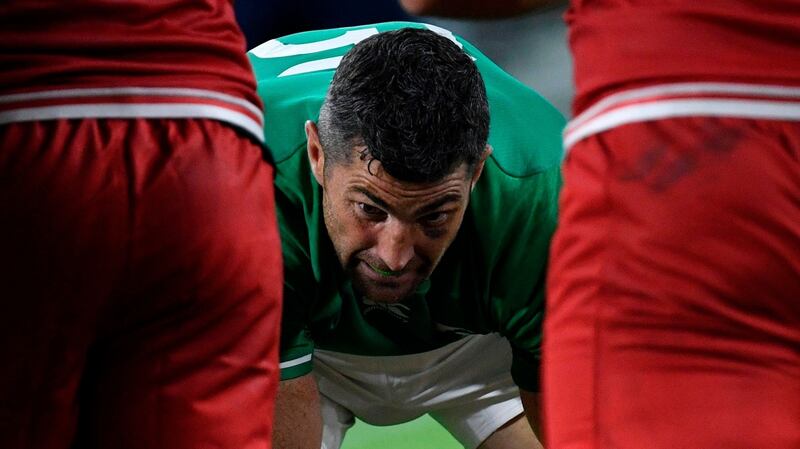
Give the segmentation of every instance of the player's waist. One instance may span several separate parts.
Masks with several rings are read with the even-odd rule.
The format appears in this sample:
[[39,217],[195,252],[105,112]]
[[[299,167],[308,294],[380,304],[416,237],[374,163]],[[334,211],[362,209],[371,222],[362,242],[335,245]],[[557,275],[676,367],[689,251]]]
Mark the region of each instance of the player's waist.
[[[353,339],[347,338],[348,342],[343,342],[337,339],[330,341],[323,340],[315,342],[314,354],[336,354],[341,359],[360,366],[381,366],[388,361],[403,361],[414,360],[422,362],[437,359],[439,351],[447,351],[447,347],[457,347],[479,336],[488,334],[480,334],[457,332],[446,334],[440,334],[440,338],[434,339],[421,346],[417,345],[405,347],[385,341],[381,343],[361,341],[361,344],[353,345]],[[309,370],[312,362],[312,356],[311,352],[304,353],[290,352],[280,356],[280,367],[283,378],[292,378],[297,373],[301,373]],[[356,340],[360,337],[356,336]]]
[[377,376],[385,376],[389,374],[395,377],[400,377],[423,373],[436,366],[441,360],[449,355],[459,351],[469,351],[474,347],[479,347],[486,342],[504,338],[495,332],[489,334],[472,334],[430,350],[416,353],[388,355],[363,355],[320,349],[314,350],[314,357],[321,360],[330,365],[337,366],[340,371],[356,370],[363,374],[369,374]]
[[0,125],[9,123],[61,119],[104,118],[131,118],[174,119],[197,118],[218,120],[243,129],[259,142],[263,142],[263,115],[258,105],[242,97],[206,89],[178,87],[105,87],[101,88],[75,88],[14,93],[0,95]]
[[570,44],[575,58],[576,114],[580,113],[599,98],[628,87],[671,82],[700,81],[723,81],[759,84],[800,86],[800,7],[790,11],[775,12],[765,6],[764,11],[752,11],[728,2],[717,1],[675,6],[669,4],[641,6],[619,6],[611,8],[579,9],[568,14],[570,25]]
[[576,143],[590,136],[628,124],[670,118],[707,116],[788,121],[800,121],[800,87],[790,86],[713,82],[659,84],[616,92],[591,105],[568,124],[564,132],[564,145],[566,152]]

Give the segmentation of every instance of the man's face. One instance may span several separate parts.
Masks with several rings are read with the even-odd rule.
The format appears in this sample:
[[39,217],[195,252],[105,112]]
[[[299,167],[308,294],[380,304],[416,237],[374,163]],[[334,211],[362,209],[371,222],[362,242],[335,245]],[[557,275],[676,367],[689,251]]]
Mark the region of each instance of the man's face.
[[374,301],[390,303],[399,301],[413,294],[420,283],[430,275],[455,237],[463,219],[472,185],[480,170],[469,170],[465,163],[438,181],[421,183],[399,181],[385,172],[378,161],[363,160],[358,156],[364,147],[355,147],[350,161],[333,163],[325,169],[309,148],[309,154],[317,179],[323,187],[323,210],[326,227],[342,267],[351,278],[355,289],[366,297]]

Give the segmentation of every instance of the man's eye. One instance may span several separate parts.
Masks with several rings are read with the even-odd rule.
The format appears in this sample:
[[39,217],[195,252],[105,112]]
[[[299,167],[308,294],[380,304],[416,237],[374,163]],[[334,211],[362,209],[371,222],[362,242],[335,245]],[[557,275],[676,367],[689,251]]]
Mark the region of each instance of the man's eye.
[[360,202],[356,204],[363,214],[370,218],[379,218],[384,216],[385,212],[379,208],[366,203]]
[[446,222],[449,216],[448,212],[435,212],[422,217],[422,221],[425,226],[437,226],[442,224]]

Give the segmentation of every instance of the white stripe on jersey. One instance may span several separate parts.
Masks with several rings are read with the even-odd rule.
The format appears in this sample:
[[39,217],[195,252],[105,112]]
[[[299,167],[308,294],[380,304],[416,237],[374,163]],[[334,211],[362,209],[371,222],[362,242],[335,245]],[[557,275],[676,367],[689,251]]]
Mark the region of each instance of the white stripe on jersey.
[[726,83],[682,83],[651,86],[622,92],[610,96],[596,103],[570,122],[564,132],[565,155],[575,143],[594,134],[627,124],[667,118],[697,116],[739,117],[744,118],[786,120],[800,120],[800,88],[784,86],[758,85]]
[[172,97],[187,97],[212,99],[237,105],[247,109],[263,121],[262,111],[256,106],[244,99],[215,91],[191,88],[153,87],[115,87],[113,88],[90,88],[62,89],[51,91],[41,91],[4,95],[0,95],[0,104],[30,101],[56,99],[98,97],[123,96],[149,96]]
[[159,104],[151,103],[133,104],[119,103],[105,103],[103,104],[82,104],[72,105],[68,104],[60,105],[13,109],[0,112],[0,125],[15,122],[60,119],[95,118],[172,118],[176,119],[185,118],[203,118],[219,120],[244,129],[260,142],[264,141],[262,125],[248,115],[220,106],[197,103],[165,103]]
[[298,358],[280,363],[279,366],[280,370],[284,369],[289,368],[306,363],[311,361],[312,357],[311,353]]

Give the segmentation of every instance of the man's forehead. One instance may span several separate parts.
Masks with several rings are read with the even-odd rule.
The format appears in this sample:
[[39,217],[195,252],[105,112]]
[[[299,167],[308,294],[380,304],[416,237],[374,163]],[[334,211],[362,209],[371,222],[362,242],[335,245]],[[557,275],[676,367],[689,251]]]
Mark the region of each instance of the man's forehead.
[[380,161],[373,159],[351,161],[351,163],[340,180],[348,184],[367,185],[374,188],[412,195],[441,190],[446,190],[451,187],[460,186],[469,181],[468,167],[465,162],[440,179],[431,181],[408,181],[397,179],[384,169]]
[[368,175],[374,177],[376,182],[387,183],[404,189],[413,190],[422,190],[452,181],[466,181],[470,179],[469,166],[466,162],[460,164],[456,166],[448,173],[438,180],[428,181],[408,181],[397,179],[385,170],[379,160],[372,158],[366,146],[360,145],[356,145],[353,150],[349,163],[349,170],[354,174]]
[[378,160],[355,158],[350,163],[333,172],[329,182],[339,183],[349,194],[360,194],[368,198],[379,206],[394,209],[415,210],[428,209],[432,206],[438,206],[451,202],[461,201],[469,193],[467,188],[469,179],[467,163],[463,164],[439,180],[427,182],[415,182],[398,180],[385,171]]

